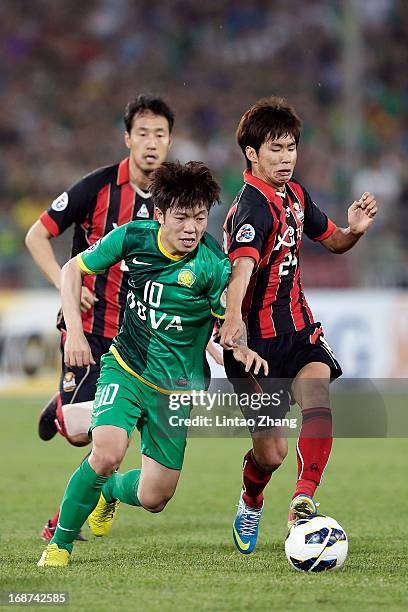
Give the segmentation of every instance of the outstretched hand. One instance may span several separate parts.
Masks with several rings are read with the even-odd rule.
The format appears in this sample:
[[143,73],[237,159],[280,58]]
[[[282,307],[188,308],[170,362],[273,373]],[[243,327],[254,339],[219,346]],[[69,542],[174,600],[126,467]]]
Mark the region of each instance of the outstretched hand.
[[377,203],[374,196],[368,192],[364,192],[358,201],[354,201],[348,210],[348,221],[350,229],[353,234],[364,234],[369,228],[371,226],[378,211]]

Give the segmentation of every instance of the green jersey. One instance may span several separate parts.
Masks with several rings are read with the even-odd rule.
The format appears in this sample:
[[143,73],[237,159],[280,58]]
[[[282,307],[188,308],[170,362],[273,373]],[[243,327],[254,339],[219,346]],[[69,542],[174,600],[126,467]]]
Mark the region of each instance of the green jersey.
[[167,252],[160,241],[160,224],[156,221],[133,221],[115,229],[98,242],[77,256],[81,269],[88,274],[104,273],[107,269],[120,261],[129,271],[129,289],[123,322],[119,334],[113,341],[111,350],[121,366],[139,379],[162,392],[206,389],[210,379],[210,373],[205,354],[205,349],[212,332],[214,317],[223,318],[225,304],[224,293],[231,270],[229,261],[213,238],[206,232],[194,251],[182,257],[176,257]]

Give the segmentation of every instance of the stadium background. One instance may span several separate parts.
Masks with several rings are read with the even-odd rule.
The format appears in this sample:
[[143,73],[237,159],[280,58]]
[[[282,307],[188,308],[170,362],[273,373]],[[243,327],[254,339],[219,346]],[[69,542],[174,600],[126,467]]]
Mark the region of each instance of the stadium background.
[[[81,457],[59,439],[54,443],[59,455],[50,466],[51,450],[34,438],[38,408],[56,383],[57,343],[54,320],[59,298],[42,277],[24,248],[24,233],[44,208],[73,182],[96,167],[116,162],[127,155],[122,142],[124,103],[139,92],[149,91],[163,96],[177,112],[171,158],[204,160],[222,184],[223,204],[212,215],[210,231],[219,239],[223,220],[242,179],[243,159],[233,136],[242,112],[259,97],[274,94],[286,96],[305,120],[296,175],[317,202],[339,225],[345,225],[347,206],[366,189],[375,193],[381,207],[374,227],[352,252],[339,258],[306,240],[303,249],[303,278],[312,306],[325,325],[328,339],[350,377],[406,377],[408,369],[408,246],[406,234],[408,182],[408,83],[406,71],[408,16],[406,0],[180,0],[64,0],[2,0],[0,4],[0,315],[0,405],[4,418],[4,463],[11,460],[13,478],[24,472],[24,461],[13,454],[19,441],[36,468],[37,476],[29,491],[42,513],[49,505],[46,478],[61,495],[60,473],[69,473]],[[404,461],[403,446],[386,447],[378,440],[376,448],[366,446],[359,477],[364,482],[379,465],[382,451]],[[217,490],[228,497],[229,506],[222,506],[228,526],[239,483],[238,467],[242,443],[230,464],[235,483],[231,492],[220,483]],[[368,595],[365,602],[391,604],[382,590],[370,601],[372,582],[350,582],[347,597]],[[3,498],[9,502],[9,531],[14,534],[17,507],[25,498],[21,490],[11,495],[4,482]],[[355,533],[370,538],[371,523],[353,524],[355,510],[364,514],[364,507],[353,501],[349,522]],[[70,232],[54,241],[61,263],[69,257]],[[17,559],[7,584],[19,586],[18,575],[29,570]],[[157,523],[179,528],[178,515],[169,511]],[[351,446],[339,454],[338,465],[349,468],[346,457],[358,452]],[[190,462],[194,477],[201,464],[193,444]],[[389,493],[384,489],[373,508],[382,513]],[[219,440],[205,454],[221,461]],[[193,482],[196,499],[211,487],[207,477],[201,489]],[[156,532],[152,556],[164,554]],[[238,610],[241,595],[237,585],[230,598]],[[151,535],[152,521],[138,517],[139,524]],[[338,492],[333,481],[326,490],[332,502]],[[261,573],[270,566],[262,559],[263,548],[256,567]],[[284,479],[279,486],[286,496],[280,504],[283,513],[288,493]],[[26,527],[29,534],[39,529],[38,518]],[[319,601],[312,585],[308,584],[310,602]],[[32,562],[37,557],[38,540],[32,539]],[[211,569],[212,560],[203,553],[204,568]],[[26,522],[27,508],[23,505],[18,516]],[[179,496],[188,506],[190,489]],[[292,608],[285,591],[280,603]],[[220,552],[226,533],[218,531]],[[185,602],[195,592],[185,586]],[[214,599],[207,609],[222,609]],[[192,550],[198,552],[191,527]],[[216,515],[220,515],[221,502],[216,503]],[[371,556],[360,560],[369,565]],[[343,476],[341,494],[346,490]]]
[[[176,110],[176,124],[171,157],[182,160],[199,159],[209,164],[223,187],[223,205],[213,212],[209,230],[220,239],[222,222],[242,179],[243,160],[233,135],[242,112],[259,97],[271,94],[284,95],[294,104],[305,122],[296,174],[317,201],[338,224],[345,224],[347,206],[366,189],[374,192],[381,206],[373,231],[349,254],[338,257],[305,239],[303,251],[303,277],[306,288],[319,288],[326,305],[329,298],[344,335],[331,338],[326,313],[321,313],[333,345],[344,363],[355,363],[345,371],[352,376],[402,376],[408,369],[408,331],[404,288],[408,282],[407,210],[405,204],[408,192],[407,80],[404,68],[408,30],[408,14],[404,0],[252,1],[210,0],[202,5],[194,0],[155,2],[122,0],[54,1],[2,0],[0,27],[1,51],[0,170],[0,361],[3,372],[18,372],[25,352],[29,371],[48,354],[48,345],[35,352],[39,336],[52,331],[53,303],[59,298],[46,284],[24,247],[24,233],[44,208],[68,186],[92,169],[124,158],[122,112],[127,100],[142,90],[163,95]],[[69,256],[70,233],[54,241],[61,262]],[[43,299],[48,305],[45,316],[41,317]],[[19,293],[28,289],[37,291],[35,295]],[[312,300],[320,317],[320,305]],[[23,313],[15,306],[24,302]],[[339,308],[338,294],[345,300]],[[360,287],[374,291],[360,293]]]

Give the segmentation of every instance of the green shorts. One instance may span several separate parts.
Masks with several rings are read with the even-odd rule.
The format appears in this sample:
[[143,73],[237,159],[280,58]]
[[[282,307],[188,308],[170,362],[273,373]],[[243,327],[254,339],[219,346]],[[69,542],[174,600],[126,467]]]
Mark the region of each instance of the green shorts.
[[169,396],[159,392],[155,389],[150,387],[122,368],[110,351],[101,358],[101,370],[94,402],[90,432],[98,426],[110,425],[126,429],[129,438],[136,427],[139,431],[141,436],[141,452],[166,467],[178,470],[182,468],[186,443],[187,429],[182,420],[190,416],[190,406],[179,407],[176,414],[169,406]]

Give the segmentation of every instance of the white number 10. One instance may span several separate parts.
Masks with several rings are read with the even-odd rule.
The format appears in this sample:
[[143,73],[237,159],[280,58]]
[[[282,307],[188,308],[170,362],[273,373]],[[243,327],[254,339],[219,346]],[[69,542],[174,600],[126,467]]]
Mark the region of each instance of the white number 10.
[[144,290],[144,300],[152,306],[157,308],[160,304],[161,296],[162,296],[163,284],[148,280],[146,284]]

